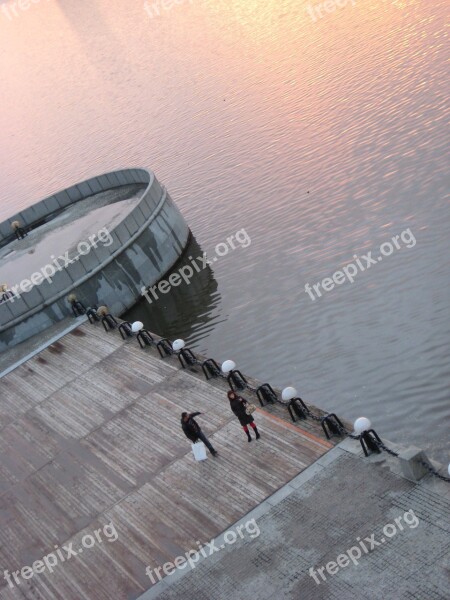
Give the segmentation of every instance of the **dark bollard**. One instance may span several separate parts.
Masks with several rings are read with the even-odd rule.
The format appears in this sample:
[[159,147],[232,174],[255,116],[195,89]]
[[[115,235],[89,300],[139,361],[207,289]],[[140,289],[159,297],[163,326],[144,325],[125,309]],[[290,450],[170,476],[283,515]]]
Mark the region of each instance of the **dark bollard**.
[[88,317],[90,323],[93,324],[100,321],[100,318],[97,311],[98,311],[98,306],[93,306],[95,307],[90,307],[86,312],[87,317]]
[[178,352],[178,358],[182,367],[182,368],[186,368],[188,366],[192,366],[196,364],[197,360],[193,352],[188,348],[184,348]]
[[305,404],[301,398],[297,397],[296,398],[292,398],[289,402],[288,406],[288,410],[292,420],[294,423],[296,420],[294,413],[301,420],[307,420],[308,410]]
[[323,430],[328,440],[334,435],[342,436],[345,432],[345,428],[339,418],[333,413],[331,413],[322,418],[321,423]]
[[122,339],[125,339],[133,336],[132,327],[131,323],[127,322],[124,322],[120,324],[118,328],[121,335]]
[[172,345],[172,351],[176,354],[183,369],[189,366],[196,364],[197,360],[194,354],[190,349],[186,348],[184,340],[180,339],[176,339]]
[[11,227],[13,230],[15,234],[17,239],[20,240],[26,237],[28,234],[19,221],[15,221],[11,223]]
[[10,290],[9,289],[7,284],[4,284],[0,286],[0,292],[2,292],[2,294],[0,298],[0,304],[4,302],[7,302],[9,299],[14,297],[14,293]]
[[108,313],[108,314],[104,315],[101,320],[104,328],[107,333],[108,331],[116,328],[118,323],[116,319],[112,315]]
[[144,329],[141,329],[137,335],[137,339],[141,348],[143,348],[146,346],[150,346],[154,343],[154,339],[148,330]]
[[218,364],[213,358],[205,360],[202,364],[202,369],[205,376],[206,380],[220,376],[221,372],[220,368]]
[[14,296],[12,292],[8,291],[3,293],[0,299],[0,303],[2,303],[6,302],[11,298]]
[[85,314],[86,314],[86,308],[81,302],[77,301],[72,304],[72,310],[75,317],[81,316]]
[[97,313],[100,318],[104,328],[106,332],[113,329],[117,327],[118,323],[114,316],[109,312],[107,307],[103,305],[98,308]]
[[166,338],[162,338],[157,344],[157,348],[161,358],[165,358],[167,356],[171,356],[173,353],[172,347],[172,343]]
[[257,388],[256,393],[261,406],[264,406],[264,403],[275,403],[277,399],[277,395],[269,383],[265,383]]
[[246,389],[247,381],[239,370],[231,370],[228,375],[227,378],[228,383],[232,391],[242,390]]
[[369,429],[371,430],[364,431],[360,434],[359,439],[365,455],[366,457],[373,453],[381,453],[381,448],[379,447],[379,443],[382,444],[381,440],[377,434],[373,429]]
[[74,317],[76,318],[85,314],[86,314],[86,308],[82,302],[78,301],[78,300],[75,294],[70,294],[67,299],[71,306]]

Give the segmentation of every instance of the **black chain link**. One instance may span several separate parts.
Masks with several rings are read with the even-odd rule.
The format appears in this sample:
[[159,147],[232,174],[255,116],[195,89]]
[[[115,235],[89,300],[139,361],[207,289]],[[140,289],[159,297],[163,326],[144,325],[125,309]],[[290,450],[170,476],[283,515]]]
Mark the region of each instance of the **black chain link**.
[[334,427],[336,427],[342,436],[343,435],[351,435],[344,426],[336,422],[333,422]]
[[288,406],[290,401],[285,401],[280,398],[277,397],[276,400],[278,403],[282,405],[287,407]]
[[355,435],[349,432],[348,431],[344,426],[336,422],[333,422],[334,426],[338,429],[342,436],[343,435],[350,437],[351,439],[358,440],[360,439],[359,435]]
[[390,449],[382,442],[378,440],[374,439],[374,443],[381,449],[385,451],[389,454],[395,457],[398,457],[399,455],[400,454]]
[[322,421],[322,417],[317,416],[313,414],[309,408],[308,406],[306,409],[307,414],[314,420],[318,422],[320,422]]
[[429,473],[442,480],[448,482],[450,482],[450,478],[440,474],[437,470],[432,467],[428,462],[421,460],[420,463],[427,469]]
[[251,384],[246,383],[245,385],[247,389],[254,393],[256,393],[258,388],[255,388],[250,385]]

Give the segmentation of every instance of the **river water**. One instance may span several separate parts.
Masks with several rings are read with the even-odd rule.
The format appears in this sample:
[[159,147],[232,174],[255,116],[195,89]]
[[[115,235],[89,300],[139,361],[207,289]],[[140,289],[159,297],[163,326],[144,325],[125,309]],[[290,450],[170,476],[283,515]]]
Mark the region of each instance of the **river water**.
[[[450,228],[447,169],[448,110],[444,43],[445,1],[395,0],[349,1],[327,13],[321,3],[298,0],[186,0],[176,4],[122,0],[41,0],[14,14],[11,1],[0,5],[0,109],[1,163],[0,217],[5,217],[51,193],[94,174],[126,166],[152,167],[185,215],[195,237],[191,251],[217,258],[189,285],[180,286],[151,304],[145,301],[131,313],[146,319],[161,334],[185,338],[192,347],[219,360],[233,358],[242,371],[278,386],[295,385],[304,400],[350,419],[367,415],[381,437],[426,448],[431,456],[448,463],[449,387]],[[357,271],[352,284],[347,278],[332,288],[328,279],[351,263]],[[252,241],[247,245],[226,241],[239,230]],[[376,261],[366,268],[366,257],[371,252]]]

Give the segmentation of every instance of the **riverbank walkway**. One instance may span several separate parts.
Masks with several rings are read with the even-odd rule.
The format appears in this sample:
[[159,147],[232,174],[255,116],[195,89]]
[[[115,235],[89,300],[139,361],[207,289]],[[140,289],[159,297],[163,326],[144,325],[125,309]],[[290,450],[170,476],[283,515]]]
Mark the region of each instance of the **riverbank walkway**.
[[[223,532],[326,453],[335,444],[327,441],[317,423],[291,424],[285,408],[273,405],[254,413],[262,438],[249,444],[226,399],[227,384],[222,379],[206,382],[200,368],[182,370],[176,357],[160,358],[154,347],[141,350],[135,337],[123,341],[117,330],[106,333],[101,325],[82,324],[1,378],[0,413],[0,596],[1,600],[131,600],[139,597],[153,585],[146,573],[147,566],[154,570]],[[205,413],[197,419],[221,456],[195,463],[189,443],[180,429],[180,412],[184,411]],[[27,568],[18,575],[19,583],[4,578],[3,571],[16,572],[69,545],[84,551],[32,576]],[[111,522],[119,537],[112,543],[104,537],[88,549],[80,541]]]
[[233,529],[255,520],[260,534],[256,537],[246,536],[231,545],[221,535],[214,542],[220,550],[205,558],[200,557],[192,569],[179,570],[164,579],[143,595],[141,600],[448,600],[450,585],[450,492],[448,484],[428,475],[417,484],[400,477],[398,461],[385,454],[363,458],[357,442],[349,439],[338,445],[244,517]]

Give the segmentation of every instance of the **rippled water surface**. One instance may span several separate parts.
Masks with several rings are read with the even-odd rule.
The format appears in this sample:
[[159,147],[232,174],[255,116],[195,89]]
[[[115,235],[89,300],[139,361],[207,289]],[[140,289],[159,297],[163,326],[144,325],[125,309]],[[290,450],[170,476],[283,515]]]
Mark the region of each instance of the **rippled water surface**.
[[[446,181],[448,122],[444,26],[445,0],[363,0],[318,17],[303,0],[188,0],[150,17],[142,3],[125,0],[54,0],[38,2],[16,16],[0,12],[0,56],[1,214],[2,218],[50,193],[96,173],[128,165],[152,167],[184,213],[199,245],[193,251],[215,255],[215,246],[243,228],[251,238],[251,245],[230,250],[194,283],[135,310],[166,335],[185,337],[193,347],[218,359],[233,358],[241,370],[277,385],[295,385],[304,399],[351,419],[366,414],[382,437],[425,447],[433,457],[448,461],[449,385],[450,220]],[[404,243],[354,278],[312,300],[305,289],[329,276],[369,252],[380,257],[380,246],[408,229],[417,243]]]

